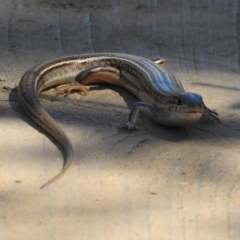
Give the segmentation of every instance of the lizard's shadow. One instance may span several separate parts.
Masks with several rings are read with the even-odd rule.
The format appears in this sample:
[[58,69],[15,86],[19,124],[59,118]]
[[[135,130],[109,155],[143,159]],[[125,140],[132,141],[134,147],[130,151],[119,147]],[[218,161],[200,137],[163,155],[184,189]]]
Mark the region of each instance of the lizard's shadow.
[[[144,131],[145,134],[150,135],[163,140],[173,142],[179,142],[185,140],[190,135],[191,139],[193,137],[190,131],[192,127],[187,127],[175,128],[162,126],[154,122],[150,118],[141,115],[139,125],[140,131]],[[24,112],[19,103],[16,89],[12,89],[9,95],[9,101],[13,111],[17,112],[19,117],[26,122],[35,129],[41,133],[49,137],[50,140],[56,145],[63,155],[66,155],[62,149],[54,138],[52,137],[39,126],[28,117]],[[101,91],[107,89],[109,89],[118,93],[120,97],[122,97],[129,109],[129,113],[132,107],[138,100],[134,95],[130,93],[126,90],[120,87],[112,85],[106,84],[102,84],[98,85],[94,85],[90,86],[90,91]],[[58,110],[54,108],[50,114],[52,116],[56,114]],[[118,130],[123,131],[127,132],[127,130]],[[71,114],[71,112],[68,113]]]
[[[149,117],[141,115],[139,121],[139,127],[140,131],[143,130],[148,134],[149,134],[161,139],[172,142],[178,142],[182,141],[188,136],[188,132],[187,128],[183,127],[170,127],[162,126],[156,123],[149,118]],[[92,86],[90,87],[90,91],[98,90],[99,91],[107,89],[109,89],[119,94],[119,95],[124,101],[129,109],[129,113],[133,106],[138,100],[133,94],[129,92],[125,89],[117,86],[106,84],[99,84],[101,85]],[[119,130],[122,131],[128,131],[126,130]]]

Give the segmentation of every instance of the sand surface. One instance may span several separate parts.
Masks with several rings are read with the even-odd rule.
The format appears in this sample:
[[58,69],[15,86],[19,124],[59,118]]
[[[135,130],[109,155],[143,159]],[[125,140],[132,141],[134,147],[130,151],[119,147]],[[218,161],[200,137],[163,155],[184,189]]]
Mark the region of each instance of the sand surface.
[[[0,0],[0,184],[0,240],[34,239],[139,240],[227,240],[240,239],[240,110],[239,46],[240,32],[239,0],[202,1],[198,0],[144,1],[138,0],[88,1]],[[61,170],[63,163],[63,158],[60,151],[38,127],[31,122],[20,107],[15,87],[26,70],[37,64],[61,57],[91,52],[116,52],[136,54],[149,58],[160,56],[167,60],[166,67],[179,77],[187,91],[201,94],[207,106],[220,114],[221,124],[215,126],[200,124],[180,129],[172,129],[159,126],[146,117],[142,117],[139,124],[140,130],[130,133],[118,130],[118,126],[126,122],[130,109],[136,100],[130,93],[116,87],[93,89],[86,98],[75,93],[67,98],[61,97],[55,102],[49,101],[52,91],[44,93],[42,104],[67,133],[74,147],[75,153],[74,164],[62,179],[42,190],[38,190],[42,184]]]

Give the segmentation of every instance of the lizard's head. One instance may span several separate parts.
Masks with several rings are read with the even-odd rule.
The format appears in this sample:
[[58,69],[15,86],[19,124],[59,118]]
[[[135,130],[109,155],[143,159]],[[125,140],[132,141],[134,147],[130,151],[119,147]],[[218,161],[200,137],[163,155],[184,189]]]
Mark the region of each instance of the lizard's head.
[[[199,94],[193,93],[189,93],[183,92],[183,93],[171,95],[167,100],[167,102],[165,102],[164,110],[164,114],[161,116],[161,114],[159,111],[159,116],[157,117],[157,121],[162,124],[169,126],[174,126],[178,127],[188,125],[194,123],[200,119],[203,115],[205,108],[202,98]],[[163,118],[165,122],[161,122],[161,117]]]
[[204,104],[202,98],[203,97],[198,94],[194,93],[188,93],[184,92],[173,96],[171,96],[167,103],[169,114],[169,122],[172,122],[173,125],[180,126],[187,125],[193,123],[194,123],[199,120],[202,116],[204,111]]
[[174,122],[179,123],[180,127],[182,125],[187,125],[193,123],[197,121],[202,117],[204,110],[204,104],[201,95],[194,93],[188,93],[184,92],[171,97],[170,98],[168,102],[168,108],[170,112],[170,118],[169,120]]

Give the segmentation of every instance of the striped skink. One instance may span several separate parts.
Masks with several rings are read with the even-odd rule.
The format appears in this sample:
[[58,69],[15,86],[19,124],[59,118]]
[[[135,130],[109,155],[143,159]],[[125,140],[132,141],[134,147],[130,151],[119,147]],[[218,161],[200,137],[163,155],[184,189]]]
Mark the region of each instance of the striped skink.
[[[117,53],[103,53],[101,54],[88,54],[70,57],[57,60],[41,64],[27,71],[21,79],[18,88],[18,94],[19,100],[26,114],[52,137],[56,140],[65,152],[65,162],[61,172],[41,186],[42,188],[52,183],[61,177],[70,166],[73,160],[74,153],[72,145],[68,138],[62,129],[48,113],[44,109],[41,105],[38,97],[41,92],[49,88],[58,86],[63,87],[59,94],[68,93],[72,91],[79,91],[82,95],[86,95],[88,91],[88,84],[105,82],[123,87],[135,95],[140,101],[135,104],[130,113],[127,123],[123,126],[129,130],[136,129],[138,120],[140,113],[148,115],[156,122],[162,125],[169,126],[183,126],[191,124],[201,119],[212,122],[219,122],[218,114],[206,107],[200,94],[185,92],[180,80],[162,66],[164,62],[163,58],[150,60],[139,56]],[[67,86],[59,86],[67,83]]]

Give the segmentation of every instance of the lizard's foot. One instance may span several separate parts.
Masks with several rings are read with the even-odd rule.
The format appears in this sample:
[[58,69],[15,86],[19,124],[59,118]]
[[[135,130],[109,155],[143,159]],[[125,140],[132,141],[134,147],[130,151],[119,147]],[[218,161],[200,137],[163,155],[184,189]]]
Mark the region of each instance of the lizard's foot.
[[52,102],[53,101],[60,95],[68,96],[69,95],[73,93],[73,92],[77,92],[81,95],[85,96],[87,95],[89,91],[89,87],[75,81],[69,84],[66,84],[58,86],[55,89],[56,92],[52,98]]
[[204,105],[204,110],[203,115],[201,119],[203,122],[215,124],[220,123],[220,122],[219,118],[218,113],[212,110],[211,110],[205,106]]
[[127,129],[129,131],[138,130],[138,126],[135,125],[137,124],[135,124],[131,121],[126,122],[128,123],[123,124],[118,127],[120,129]]
[[161,66],[165,66],[166,62],[166,60],[162,58],[158,57],[154,57],[156,58],[153,58],[150,60],[156,63]]

